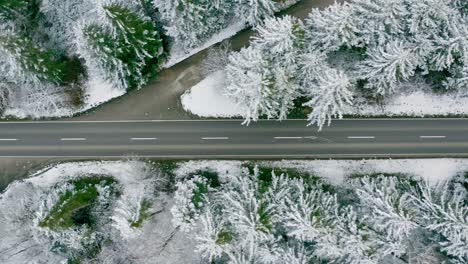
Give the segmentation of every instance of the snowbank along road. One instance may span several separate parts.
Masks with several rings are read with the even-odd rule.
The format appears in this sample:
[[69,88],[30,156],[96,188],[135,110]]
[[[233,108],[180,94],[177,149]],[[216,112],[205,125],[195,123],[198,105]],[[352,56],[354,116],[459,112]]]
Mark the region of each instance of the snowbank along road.
[[332,125],[319,132],[315,127],[306,127],[306,120],[273,121],[262,121],[245,126],[241,125],[241,120],[159,121],[62,121],[28,122],[0,122],[0,156],[5,157],[112,157],[135,156],[162,158],[289,158],[390,157],[468,157],[468,119],[347,119],[333,121]]

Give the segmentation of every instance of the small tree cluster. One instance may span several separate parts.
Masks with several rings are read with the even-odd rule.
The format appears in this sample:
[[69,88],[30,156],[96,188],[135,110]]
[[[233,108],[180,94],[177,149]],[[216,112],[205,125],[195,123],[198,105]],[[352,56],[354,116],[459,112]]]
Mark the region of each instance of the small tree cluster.
[[342,110],[347,104],[351,104],[352,94],[351,81],[343,71],[331,68],[326,61],[325,53],[305,48],[305,26],[298,20],[289,16],[283,18],[269,19],[257,27],[257,34],[252,39],[251,46],[231,55],[226,69],[227,75],[227,81],[226,94],[234,99],[240,104],[246,106],[247,111],[244,115],[246,122],[257,121],[262,115],[271,118],[286,119],[289,112],[294,106],[294,101],[301,95],[312,99],[304,105],[312,107],[313,111],[309,116],[310,124],[317,124],[320,128],[333,117],[341,117]]
[[[355,0],[345,3],[336,3],[322,10],[317,9],[313,10],[303,24],[288,17],[275,20],[267,20],[257,28],[257,35],[251,40],[251,47],[233,55],[227,67],[228,84],[227,93],[248,110],[244,115],[246,121],[257,120],[259,116],[274,118],[285,119],[293,101],[299,97],[310,98],[304,105],[312,109],[309,118],[310,124],[317,124],[320,128],[334,117],[340,118],[345,107],[351,104],[356,90],[358,94],[377,97],[386,96],[398,92],[404,83],[422,76],[435,88],[443,88],[458,91],[461,96],[466,94],[468,54],[468,23],[465,4],[459,1],[439,0]],[[253,58],[262,59],[253,64],[245,60]],[[288,48],[288,52],[281,54],[278,49]],[[283,73],[283,78],[272,77],[278,73]],[[273,63],[279,59],[282,63]]]
[[283,5],[283,1],[271,0],[199,0],[195,1],[189,0],[153,0],[153,4],[160,14],[168,36],[172,37],[175,43],[183,46],[186,51],[200,45],[214,34],[225,28],[234,21],[240,20],[250,25],[255,26],[260,23],[263,19],[272,17],[279,9]]

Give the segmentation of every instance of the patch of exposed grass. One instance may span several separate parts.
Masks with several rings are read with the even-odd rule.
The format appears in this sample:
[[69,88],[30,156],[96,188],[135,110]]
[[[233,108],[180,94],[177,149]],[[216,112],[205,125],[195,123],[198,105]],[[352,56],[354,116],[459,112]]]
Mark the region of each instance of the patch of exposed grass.
[[137,220],[130,223],[130,226],[136,228],[138,228],[142,226],[143,222],[151,216],[150,212],[149,214],[149,209],[151,208],[152,204],[152,202],[146,199],[142,199],[139,212],[139,216]]
[[42,227],[47,227],[54,230],[72,228],[70,227],[86,225],[92,226],[96,223],[91,209],[94,207],[99,195],[97,186],[112,186],[112,184],[116,182],[112,177],[92,176],[94,177],[85,177],[73,180],[68,183],[73,186],[73,189],[60,194],[58,201],[53,207],[49,213],[38,225]]

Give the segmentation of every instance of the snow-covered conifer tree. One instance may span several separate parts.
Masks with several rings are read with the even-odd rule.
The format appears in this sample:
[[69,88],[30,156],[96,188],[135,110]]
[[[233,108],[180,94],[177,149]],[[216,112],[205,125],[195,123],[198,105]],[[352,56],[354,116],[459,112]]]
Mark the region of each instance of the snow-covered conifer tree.
[[364,42],[364,44],[373,46],[382,45],[397,39],[401,41],[404,40],[405,19],[408,13],[407,7],[404,0],[355,0],[352,2],[353,8],[353,16],[360,35],[360,41]]
[[405,81],[414,75],[417,68],[423,63],[421,58],[414,51],[412,47],[407,44],[400,42],[390,42],[383,46],[370,49],[367,53],[367,57],[360,66],[359,73],[359,77],[368,81],[366,88],[372,89],[377,93],[383,95],[395,92],[400,82]]
[[25,22],[27,22],[28,13],[28,9],[31,3],[30,2],[32,1],[24,0],[3,0],[0,4],[0,22],[4,23],[5,22],[9,20]]
[[274,108],[275,104],[271,81],[271,73],[268,72],[268,62],[264,60],[260,51],[251,46],[243,49],[230,55],[229,59],[229,63],[226,68],[227,80],[227,86],[225,91],[226,95],[234,99],[238,104],[246,106],[247,111],[244,115],[245,120],[258,120],[260,115],[265,114],[272,118],[277,115]]
[[433,187],[424,182],[419,184],[418,188],[415,188],[411,195],[413,203],[420,212],[418,216],[418,220],[421,225],[429,230],[438,233],[445,239],[439,243],[443,252],[452,257],[461,263],[468,263],[468,208],[465,202],[465,197],[466,193],[458,193],[451,190],[450,184],[446,183],[444,185]]
[[48,45],[59,48],[69,54],[74,55],[76,51],[74,48],[75,44],[76,32],[74,28],[80,20],[89,20],[94,19],[95,13],[94,9],[99,8],[94,0],[43,0],[40,4],[40,11],[43,15],[44,25],[45,23],[44,29],[50,38]]
[[0,70],[0,77],[6,78],[10,81],[16,83],[15,79],[21,82],[25,80],[34,82],[43,81],[49,81],[55,83],[60,83],[63,79],[63,64],[58,61],[50,50],[46,50],[35,44],[33,40],[14,31],[0,28],[0,52],[2,59]]
[[326,123],[330,124],[332,118],[342,118],[342,113],[344,106],[352,104],[353,95],[351,82],[344,72],[330,68],[316,76],[314,83],[309,84],[310,86],[306,88],[305,87],[301,88],[307,90],[306,94],[311,97],[311,100],[305,103],[304,105],[312,108],[312,112],[309,114],[308,119],[310,125],[316,124],[321,129]]
[[252,46],[230,56],[230,62],[227,66],[227,81],[228,85],[226,89],[227,94],[235,99],[240,104],[246,106],[247,112],[244,116],[247,123],[251,120],[256,121],[261,115],[265,115],[269,118],[278,118],[281,120],[286,118],[289,111],[293,106],[293,100],[299,96],[299,88],[297,78],[297,59],[302,46],[304,33],[302,23],[296,19],[287,16],[283,18],[274,18],[265,20],[265,22],[257,27],[258,34],[253,39]]
[[187,50],[198,46],[210,37],[214,33],[225,27],[230,19],[230,12],[232,12],[232,1],[223,1],[201,0],[197,1],[187,0],[154,0],[153,3],[159,12],[165,25],[167,35],[172,37],[177,45],[181,45]]
[[322,10],[314,8],[306,20],[306,27],[305,42],[307,47],[312,50],[318,50],[326,53],[337,50],[342,46],[349,47],[362,45],[359,41],[359,29],[353,11],[354,6],[349,3],[336,3]]
[[139,88],[152,76],[155,74],[161,63],[163,58],[163,49],[161,40],[159,34],[154,25],[149,19],[142,15],[132,11],[123,5],[114,3],[102,6],[103,17],[99,23],[85,24],[78,29],[82,35],[77,41],[80,56],[86,61],[88,67],[99,72],[120,88],[124,89]]
[[[174,196],[175,205],[170,212],[173,214],[173,222],[175,226],[179,226],[185,231],[191,230],[202,213],[208,205],[208,184],[206,179],[199,176],[194,176],[193,178],[180,182],[176,184],[177,189]],[[213,223],[205,222],[205,228],[212,228]]]
[[381,176],[377,177],[365,177],[354,181],[353,185],[360,200],[360,204],[363,209],[361,213],[365,216],[366,222],[376,231],[385,236],[386,242],[382,247],[381,253],[387,254],[392,254],[396,256],[403,256],[406,252],[406,248],[405,244],[411,233],[418,225],[415,220],[416,212],[412,207],[410,196],[401,189],[403,184],[397,177],[390,177]]
[[277,3],[273,0],[236,0],[235,10],[235,14],[241,18],[244,21],[253,26],[255,26],[261,22],[264,18],[273,17],[274,13],[278,11]]

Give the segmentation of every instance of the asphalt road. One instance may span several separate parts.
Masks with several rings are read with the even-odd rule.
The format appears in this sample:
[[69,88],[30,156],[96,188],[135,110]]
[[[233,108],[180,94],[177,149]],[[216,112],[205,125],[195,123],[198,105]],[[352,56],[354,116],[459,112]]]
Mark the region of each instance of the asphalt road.
[[307,127],[305,120],[275,121],[262,121],[242,127],[240,120],[222,121],[124,121],[94,122],[90,121],[24,122],[0,122],[0,156],[5,157],[110,157],[137,156],[167,158],[281,158],[398,157],[468,157],[468,119],[348,119],[334,121],[330,127],[326,127],[319,133],[315,127]]

